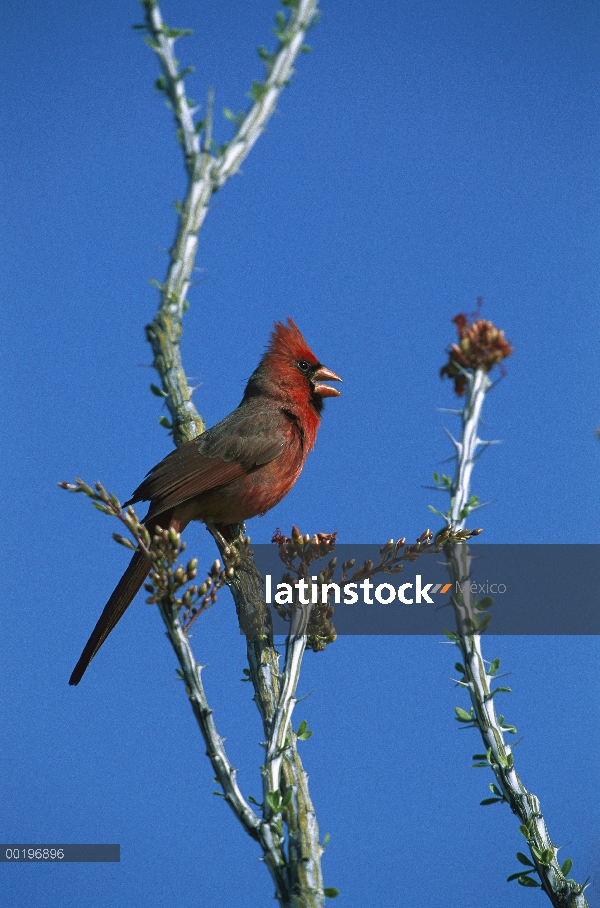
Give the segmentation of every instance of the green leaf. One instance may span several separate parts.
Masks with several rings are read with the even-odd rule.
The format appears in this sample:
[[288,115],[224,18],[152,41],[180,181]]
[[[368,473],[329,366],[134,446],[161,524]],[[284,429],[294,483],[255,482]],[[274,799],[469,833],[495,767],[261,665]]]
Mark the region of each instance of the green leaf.
[[480,801],[480,805],[484,806],[489,805],[496,803],[502,802],[504,799],[503,797],[497,798],[499,797],[496,797],[492,798],[487,798]]
[[564,876],[566,877],[570,871],[573,865],[572,859],[568,858],[567,858],[562,865],[561,870]]
[[324,847],[326,847],[329,842],[331,838],[331,836],[329,832],[325,834],[322,845]]
[[530,877],[525,875],[520,875],[522,876],[518,876],[517,880],[519,884],[525,887],[536,888],[540,887],[541,884],[537,882]]
[[292,794],[293,794],[291,789],[288,789],[285,794],[281,802],[281,807],[286,809],[289,805],[292,799]]
[[265,85],[261,83],[253,79],[250,92],[248,93],[250,98],[255,101],[259,102],[263,98],[266,93],[267,89]]
[[516,873],[511,873],[511,875],[506,877],[506,882],[509,883],[513,881],[511,880],[518,880],[520,876],[521,877],[524,877],[525,875],[522,870],[520,870]]
[[496,693],[501,692],[512,692],[512,688],[504,686],[500,686],[491,691],[488,696],[488,699],[491,699]]
[[161,398],[165,398],[167,395],[164,391],[154,384],[152,382],[150,385],[150,389],[152,393],[156,396]]
[[530,839],[530,830],[527,825],[521,824],[519,828],[522,834],[526,839]]
[[279,790],[267,793],[266,800],[268,804],[275,813],[279,813],[281,806],[281,798]]
[[455,665],[455,669],[461,673],[466,675],[466,671],[464,667],[460,662],[456,662]]
[[248,800],[250,804],[251,803],[257,806],[261,806],[260,802],[259,802],[254,798],[252,796],[248,796]]
[[494,604],[494,598],[487,596],[477,602],[476,605],[478,609],[486,609],[490,607]]
[[498,796],[502,796],[502,793],[493,782],[489,784],[490,789],[494,794]]
[[236,115],[228,108],[224,108],[223,112],[224,116],[232,122],[238,127],[241,125],[245,117],[245,112],[241,109]]
[[306,720],[302,720],[298,729],[296,735],[299,740],[307,740],[311,737],[313,732],[307,728],[307,724]]
[[337,898],[339,895],[339,890],[334,887],[326,887],[323,889],[323,893],[326,898],[331,899]]
[[496,657],[491,664],[488,670],[488,676],[492,676],[496,674],[500,666],[500,659]]
[[461,722],[474,722],[474,717],[463,709],[459,707],[455,707],[456,719]]
[[492,616],[491,614],[486,615],[480,620],[475,623],[476,633],[482,633],[486,629],[491,620]]
[[172,38],[176,39],[185,36],[189,36],[193,35],[193,30],[189,29],[180,29],[173,27],[169,27],[163,23],[161,31],[168,38]]
[[172,429],[172,425],[171,423],[166,416],[162,415],[158,420],[159,424],[164,427],[168,429]]
[[519,861],[523,864],[530,867],[535,868],[535,866],[531,860],[522,852],[517,852],[516,856]]

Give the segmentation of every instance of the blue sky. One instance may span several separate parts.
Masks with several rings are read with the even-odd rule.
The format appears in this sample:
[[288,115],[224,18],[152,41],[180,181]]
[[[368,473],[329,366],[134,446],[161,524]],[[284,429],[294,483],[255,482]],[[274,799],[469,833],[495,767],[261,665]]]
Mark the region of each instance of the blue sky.
[[[292,315],[320,359],[344,378],[343,397],[328,401],[317,445],[294,489],[275,511],[247,526],[255,542],[268,542],[276,527],[337,532],[342,542],[383,542],[391,536],[415,537],[435,522],[426,505],[439,502],[424,487],[451,453],[438,407],[454,407],[451,383],[438,378],[456,315],[484,297],[483,315],[502,327],[515,348],[504,377],[486,401],[484,434],[505,440],[477,463],[473,491],[494,504],[476,517],[490,543],[598,543],[598,393],[598,5],[579,1],[454,3],[443,0],[323,4],[323,16],[272,121],[238,174],[214,198],[201,237],[182,350],[198,408],[210,426],[236,406],[276,319]],[[262,905],[273,889],[258,852],[213,790],[209,766],[156,612],[140,600],[131,608],[77,689],[67,687],[69,673],[128,557],[109,539],[113,528],[82,499],[57,490],[56,482],[79,475],[126,497],[171,445],[148,384],[155,379],[143,330],[158,302],[149,278],[162,279],[186,179],[170,116],[154,88],[158,63],[131,25],[142,18],[135,3],[23,2],[5,10],[3,25],[3,283],[4,424],[5,606],[0,841],[121,842],[120,865],[2,866],[5,905],[49,906]],[[473,732],[458,730],[453,707],[467,702],[451,682],[455,653],[435,638],[341,638],[322,655],[307,654],[301,682],[302,713],[315,733],[302,747],[321,830],[333,835],[323,863],[326,885],[340,888],[339,905],[530,906],[546,898],[505,881],[524,842],[507,806],[479,807],[492,777],[469,766],[480,745]],[[568,843],[576,880],[590,878],[589,905],[600,905],[599,697],[597,638],[490,638],[483,652],[512,672],[503,710],[520,731],[515,763],[525,785],[539,797],[554,843]],[[256,46],[270,45],[275,4],[173,2],[161,5],[167,23],[195,29],[178,47],[179,59],[196,66],[187,90],[200,104],[214,85],[217,109],[244,107],[251,80],[262,76]],[[198,628],[195,644],[211,702],[245,793],[258,796],[261,731],[247,685],[240,685],[244,647],[226,594]],[[202,526],[188,530],[188,544],[208,566],[215,554]],[[216,139],[226,140],[231,124],[217,116]]]

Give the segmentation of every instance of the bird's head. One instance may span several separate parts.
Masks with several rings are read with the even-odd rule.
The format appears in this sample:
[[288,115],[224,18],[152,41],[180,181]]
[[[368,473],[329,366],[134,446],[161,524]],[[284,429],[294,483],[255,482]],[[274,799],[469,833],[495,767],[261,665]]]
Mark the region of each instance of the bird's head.
[[319,414],[323,407],[323,398],[328,397],[340,396],[340,391],[323,382],[342,382],[338,375],[320,363],[309,347],[300,331],[288,316],[287,325],[277,321],[272,332],[269,345],[253,378],[259,373],[267,375],[275,388],[301,403],[308,401]]

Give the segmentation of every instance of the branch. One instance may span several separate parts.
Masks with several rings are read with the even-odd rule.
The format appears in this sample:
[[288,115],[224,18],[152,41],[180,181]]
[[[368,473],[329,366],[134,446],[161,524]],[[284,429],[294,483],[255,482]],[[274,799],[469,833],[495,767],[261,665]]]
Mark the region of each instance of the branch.
[[263,84],[253,83],[252,94],[255,102],[242,121],[233,139],[225,148],[211,170],[211,176],[215,190],[221,187],[231,175],[235,173],[264,129],[267,122],[275,110],[276,104],[283,87],[287,85],[293,73],[293,66],[297,56],[304,47],[303,43],[307,32],[317,19],[317,0],[301,0],[296,4],[289,4],[292,12],[286,24],[279,20],[280,29],[276,32],[280,40],[277,50],[271,55],[262,55],[267,67],[268,74]]
[[[206,745],[206,751],[225,799],[248,834],[260,843],[266,864],[275,884],[276,896],[282,905],[290,904],[290,874],[287,866],[283,833],[277,813],[265,800],[262,819],[255,813],[240,792],[237,782],[237,770],[230,764],[205,694],[201,678],[202,667],[195,659],[189,641],[189,628],[197,614],[214,601],[216,590],[224,585],[235,573],[248,550],[249,538],[239,540],[239,549],[233,545],[226,546],[224,570],[216,561],[204,584],[199,588],[194,585],[180,593],[197,574],[197,561],[193,558],[186,567],[177,562],[187,546],[173,528],[165,529],[156,526],[153,539],[130,505],[124,512],[116,496],[107,492],[99,482],[92,488],[78,478],[74,484],[63,482],[59,486],[71,492],[82,493],[102,512],[120,520],[129,531],[134,541],[113,533],[115,541],[144,555],[152,567],[145,588],[150,595],[147,602],[158,606],[180,666],[178,676],[185,684],[188,697]],[[200,599],[202,603],[199,609],[194,606]]]
[[237,783],[237,770],[229,763],[222,740],[216,729],[212,711],[208,705],[201,678],[202,667],[195,660],[187,634],[180,622],[178,612],[167,595],[158,600],[158,605],[167,629],[167,633],[181,667],[180,674],[186,685],[186,691],[206,745],[206,751],[215,772],[216,779],[223,789],[225,799],[248,834],[259,842],[262,848],[265,862],[271,874],[275,887],[275,894],[281,905],[289,905],[290,884],[281,827],[271,813],[267,820],[259,818],[242,796]]
[[[173,50],[175,40],[188,32],[166,27],[156,0],[143,0],[148,44],[158,56],[162,72],[156,86],[165,93],[174,114],[189,181],[183,205],[178,205],[179,223],[164,284],[158,284],[161,296],[158,312],[146,332],[154,354],[154,364],[161,378],[162,391],[172,420],[160,419],[171,430],[176,446],[204,432],[204,424],[194,405],[181,360],[182,317],[188,305],[186,300],[198,246],[198,234],[205,219],[212,194],[236,171],[257,140],[275,108],[281,90],[292,75],[294,61],[302,48],[306,31],[316,21],[317,0],[289,0],[283,4],[290,9],[288,17],[281,11],[276,16],[278,48],[271,54],[259,49],[268,71],[264,82],[252,84],[253,103],[247,113],[236,119],[237,129],[233,141],[218,149],[212,140],[213,89],[209,89],[206,121],[195,124],[193,107],[184,90],[184,78],[189,70],[180,71]],[[284,855],[279,812],[265,799],[259,837],[276,886],[276,895],[282,905],[322,906],[324,895],[320,865],[322,849],[304,770],[296,750],[295,735],[289,734],[281,764],[281,781],[274,790],[292,792],[284,815],[288,822],[288,857]],[[255,629],[247,638],[250,677],[255,687],[255,697],[268,738],[279,697],[278,655],[274,647],[268,610],[263,598],[262,579],[255,568],[250,552],[246,552],[228,580],[242,629]],[[161,610],[173,646],[185,655],[182,667],[194,711],[199,722],[208,709],[199,692],[200,674],[192,655],[181,649],[180,633],[163,606]],[[245,536],[244,526],[227,528],[228,539],[209,526],[225,562],[233,543]],[[216,754],[214,742],[207,750]]]
[[[171,427],[176,445],[204,432],[204,424],[194,405],[182,364],[179,344],[182,332],[182,317],[188,305],[186,300],[198,246],[198,234],[206,216],[212,195],[235,173],[257,140],[275,109],[280,93],[291,77],[295,60],[301,50],[306,33],[317,17],[317,0],[301,0],[289,4],[291,9],[288,19],[280,12],[277,17],[279,46],[272,54],[261,54],[267,67],[267,76],[263,83],[254,82],[251,93],[254,102],[242,119],[232,140],[214,154],[211,137],[212,93],[210,89],[206,122],[194,124],[192,103],[185,94],[184,79],[189,70],[180,71],[174,52],[174,42],[190,31],[167,28],[155,0],[142,0],[145,10],[145,27],[148,33],[147,42],[159,59],[163,72],[156,85],[166,94],[174,113],[189,180],[185,201],[179,208],[180,216],[176,239],[170,253],[170,262],[164,283],[158,285],[161,295],[159,311],[145,332],[154,352],[154,364],[161,378],[166,403],[171,415]],[[205,135],[201,146],[199,133],[203,130]]]
[[[494,697],[496,693],[509,692],[510,688],[490,688],[500,664],[499,658],[487,664],[482,655],[481,635],[492,616],[484,613],[493,600],[487,599],[478,602],[472,599],[469,582],[471,558],[468,545],[448,543],[444,549],[454,592],[452,599],[459,633],[448,634],[449,640],[461,649],[462,661],[455,664],[462,677],[458,683],[469,690],[472,705],[469,713],[457,706],[456,719],[466,727],[478,728],[486,753],[474,755],[475,766],[490,766],[498,784],[489,784],[492,796],[481,801],[482,805],[506,802],[520,821],[520,829],[528,844],[531,859],[519,851],[517,857],[522,866],[521,870],[507,877],[527,887],[542,887],[555,908],[587,908],[583,885],[568,877],[572,864],[569,859],[560,865],[557,859],[559,849],[552,844],[537,797],[526,789],[515,770],[512,750],[504,740],[505,733],[516,734],[516,729],[495,713]],[[480,442],[477,433],[484,399],[491,386],[487,368],[461,372],[459,388],[467,391],[465,406],[460,414],[462,421],[461,441],[455,443],[457,464],[454,480],[442,476],[441,486],[452,496],[448,519],[462,529],[475,497],[470,495],[470,483],[479,445],[489,446],[489,442]],[[532,878],[532,874],[537,874],[541,883]]]
[[[320,842],[315,810],[310,797],[308,779],[296,747],[296,736],[287,722],[278,777],[265,767],[263,771],[263,815],[271,819],[275,811],[282,814],[288,828],[288,844],[289,890],[299,906],[322,908],[324,892],[321,865],[321,856],[324,849]],[[258,627],[261,631],[246,635],[249,676],[254,688],[256,704],[262,719],[267,751],[281,721],[276,723],[275,716],[290,709],[286,704],[287,698],[294,695],[296,686],[279,671],[279,655],[274,645],[270,612],[265,602],[262,577],[253,564],[237,571],[229,583],[241,628]],[[223,557],[242,528],[228,527],[226,538],[209,527]]]

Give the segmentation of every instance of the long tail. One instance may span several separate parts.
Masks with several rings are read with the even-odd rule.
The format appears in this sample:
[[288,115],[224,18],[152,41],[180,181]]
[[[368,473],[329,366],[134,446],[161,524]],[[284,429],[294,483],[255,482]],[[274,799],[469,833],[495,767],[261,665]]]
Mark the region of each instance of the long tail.
[[150,569],[150,562],[137,551],[107,603],[93,631],[69,680],[69,685],[77,685],[81,680],[90,662],[125,612],[141,587]]

